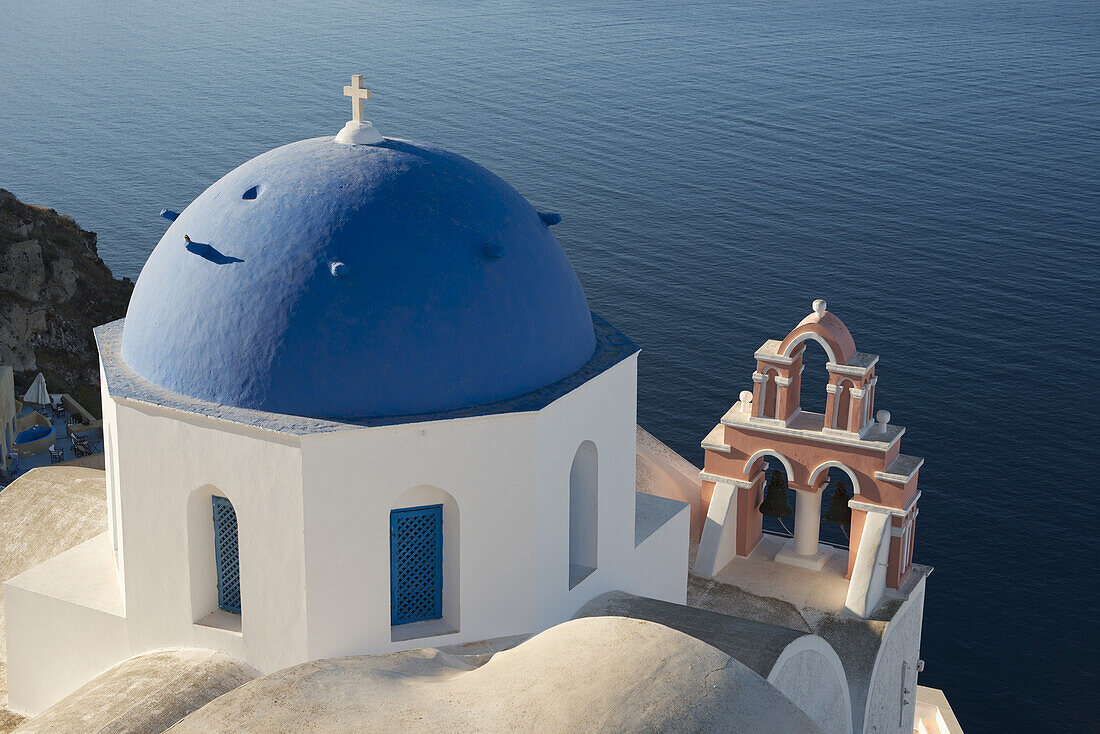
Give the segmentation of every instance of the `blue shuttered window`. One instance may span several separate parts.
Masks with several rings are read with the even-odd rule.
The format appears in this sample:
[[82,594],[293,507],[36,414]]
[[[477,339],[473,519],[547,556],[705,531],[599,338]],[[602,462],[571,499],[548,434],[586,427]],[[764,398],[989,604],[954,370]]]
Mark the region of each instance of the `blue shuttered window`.
[[442,550],[443,522],[442,505],[391,510],[390,534],[391,538],[391,625],[397,625],[442,618]]
[[215,554],[216,559],[219,609],[239,614],[241,609],[239,573],[238,532],[236,515],[232,504],[226,497],[212,496]]

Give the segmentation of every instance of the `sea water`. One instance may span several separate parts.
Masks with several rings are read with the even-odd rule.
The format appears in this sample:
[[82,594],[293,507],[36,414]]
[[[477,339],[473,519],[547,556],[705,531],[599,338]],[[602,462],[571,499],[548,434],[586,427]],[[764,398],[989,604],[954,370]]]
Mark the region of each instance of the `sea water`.
[[[437,144],[469,156],[507,179],[539,208],[564,215],[555,231],[576,267],[593,308],[638,341],[640,356],[639,423],[685,456],[700,463],[700,441],[752,380],[753,352],[768,338],[781,338],[821,297],[848,324],[861,350],[881,354],[876,402],[907,428],[903,451],[924,457],[915,560],[932,566],[924,622],[922,684],[944,688],[967,731],[1094,731],[1100,720],[1098,654],[1097,343],[1100,207],[1100,3],[937,0],[576,1],[153,3],[0,0],[0,184],[28,202],[51,206],[98,233],[100,253],[117,274],[135,277],[167,224],[156,216],[160,208],[182,209],[209,184],[246,159],[286,142],[339,131],[351,111],[341,87],[358,72],[376,92],[367,113],[383,133]],[[803,389],[810,407],[823,405],[824,356],[811,351]]]

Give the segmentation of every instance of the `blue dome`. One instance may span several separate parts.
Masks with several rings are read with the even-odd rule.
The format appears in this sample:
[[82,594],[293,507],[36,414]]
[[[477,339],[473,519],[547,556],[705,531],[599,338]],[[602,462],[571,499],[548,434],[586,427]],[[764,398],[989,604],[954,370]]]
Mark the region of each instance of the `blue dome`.
[[135,372],[157,386],[223,405],[304,416],[348,419],[433,413],[506,399],[556,382],[583,367],[594,354],[596,340],[585,294],[569,261],[537,211],[502,179],[464,157],[436,148],[388,138],[378,145],[345,145],[327,136],[274,149],[236,168],[205,191],[175,219],[145,264],[132,295],[123,331],[122,357]]

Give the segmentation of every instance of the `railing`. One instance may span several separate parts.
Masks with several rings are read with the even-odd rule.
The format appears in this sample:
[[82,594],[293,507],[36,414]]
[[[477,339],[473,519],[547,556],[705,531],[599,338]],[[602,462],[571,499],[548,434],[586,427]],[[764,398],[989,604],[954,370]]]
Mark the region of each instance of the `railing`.
[[[777,537],[789,538],[793,539],[794,535],[793,533],[785,533],[780,531],[764,530],[761,532],[765,535],[771,535]],[[824,540],[819,539],[819,544],[822,544],[846,551],[849,550],[849,545],[844,545]]]

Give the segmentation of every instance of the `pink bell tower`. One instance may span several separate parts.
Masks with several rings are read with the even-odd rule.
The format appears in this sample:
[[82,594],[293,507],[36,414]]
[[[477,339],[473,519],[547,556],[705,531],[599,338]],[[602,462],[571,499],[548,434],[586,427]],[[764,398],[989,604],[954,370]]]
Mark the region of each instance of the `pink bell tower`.
[[[794,536],[775,552],[773,561],[819,571],[839,550],[819,542],[822,496],[831,468],[846,473],[854,493],[848,505],[852,511],[850,545],[847,553],[848,611],[867,617],[887,589],[900,589],[911,571],[918,493],[917,474],[924,460],[899,452],[904,428],[890,424],[890,414],[882,409],[873,416],[878,355],[858,352],[847,326],[818,299],[810,313],[783,340],[768,340],[757,352],[752,391],[741,391],[740,398],[702,442],[706,455],[702,479],[702,501],[707,513],[695,566],[696,574],[713,577],[740,558],[759,558],[763,533],[760,507],[764,494],[766,459],[773,458],[784,467],[789,487],[796,491]],[[828,356],[827,402],[824,415],[801,410],[801,378],[806,341],[818,341]]]

